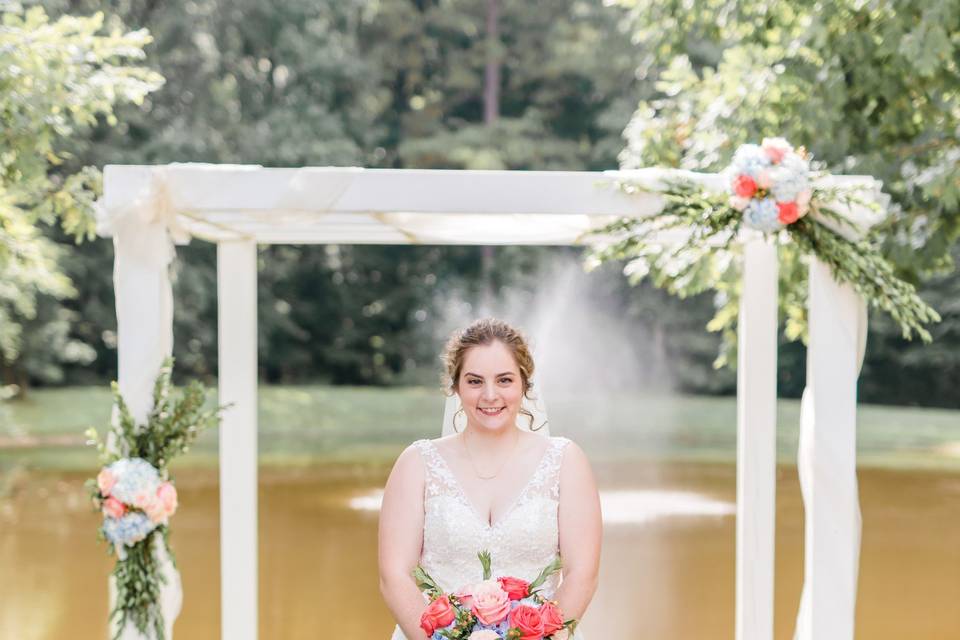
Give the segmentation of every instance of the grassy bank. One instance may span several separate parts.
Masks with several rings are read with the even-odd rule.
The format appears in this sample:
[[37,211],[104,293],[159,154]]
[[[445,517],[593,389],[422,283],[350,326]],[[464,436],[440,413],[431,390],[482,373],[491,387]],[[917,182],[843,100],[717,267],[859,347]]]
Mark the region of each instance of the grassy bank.
[[[259,436],[261,464],[273,466],[294,466],[335,463],[381,466],[389,463],[406,444],[418,438],[438,435],[444,400],[436,389],[305,386],[263,387],[259,394]],[[562,397],[548,397],[551,432],[575,438],[591,455],[601,459],[658,458],[734,462],[736,451],[736,399],[695,396],[645,397],[625,394],[604,396],[567,394]],[[109,419],[111,396],[106,386],[33,391],[27,400],[0,404],[0,469],[89,470],[96,466],[95,451],[83,445],[83,431],[92,425],[103,432]],[[858,413],[858,459],[861,466],[919,468],[960,468],[960,411],[862,405]],[[778,458],[788,464],[795,460],[798,436],[799,401],[782,399],[778,405]],[[207,433],[177,466],[207,467],[216,465],[217,433]]]

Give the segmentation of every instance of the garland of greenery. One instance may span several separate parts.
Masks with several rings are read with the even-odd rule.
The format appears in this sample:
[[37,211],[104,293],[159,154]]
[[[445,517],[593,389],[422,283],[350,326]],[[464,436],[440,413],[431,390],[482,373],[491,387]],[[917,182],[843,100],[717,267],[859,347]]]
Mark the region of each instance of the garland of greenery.
[[[614,180],[615,187],[627,194],[647,192],[662,196],[665,205],[657,215],[640,218],[623,218],[587,234],[614,238],[609,244],[594,244],[587,252],[588,269],[609,261],[628,261],[624,271],[634,286],[647,277],[656,286],[682,298],[709,290],[717,292],[717,311],[707,330],[723,332],[724,344],[714,366],[726,365],[736,344],[735,324],[739,302],[739,272],[736,243],[744,223],[744,212],[732,206],[729,194],[713,192],[688,179],[664,180],[661,188],[653,189],[635,180]],[[898,277],[889,261],[882,255],[878,238],[871,231],[858,240],[850,240],[823,223],[828,220],[834,228],[853,227],[835,207],[854,204],[876,209],[880,205],[862,198],[853,190],[813,187],[809,206],[811,214],[764,235],[774,237],[779,245],[781,262],[780,295],[787,318],[787,338],[806,340],[806,276],[797,259],[801,255],[813,255],[827,265],[837,280],[848,284],[872,306],[889,314],[900,327],[904,338],[911,339],[914,333],[927,343],[932,337],[924,325],[941,320],[939,314],[919,297],[914,286]],[[657,238],[670,231],[689,233],[678,245],[664,246]]]
[[[167,466],[173,458],[188,451],[190,446],[203,431],[219,426],[221,411],[230,405],[225,405],[212,409],[204,408],[207,391],[199,381],[191,381],[177,400],[171,394],[171,377],[174,358],[166,357],[162,364],[153,388],[153,406],[144,425],[138,426],[131,415],[115,381],[110,384],[119,418],[112,447],[92,428],[87,431],[88,443],[97,447],[101,464],[106,468],[119,461],[145,461],[155,469],[163,483],[171,480]],[[152,632],[155,640],[163,640],[165,636],[164,622],[160,606],[160,588],[165,582],[155,555],[155,545],[163,545],[175,568],[176,564],[169,542],[169,527],[164,517],[163,523],[156,526],[140,540],[130,545],[117,543],[108,538],[104,525],[98,530],[98,538],[108,543],[108,553],[118,555],[112,575],[116,582],[117,598],[109,619],[117,622],[114,640],[118,638],[127,624],[132,624],[143,636]],[[102,510],[108,498],[103,495],[97,478],[85,482],[97,510]]]

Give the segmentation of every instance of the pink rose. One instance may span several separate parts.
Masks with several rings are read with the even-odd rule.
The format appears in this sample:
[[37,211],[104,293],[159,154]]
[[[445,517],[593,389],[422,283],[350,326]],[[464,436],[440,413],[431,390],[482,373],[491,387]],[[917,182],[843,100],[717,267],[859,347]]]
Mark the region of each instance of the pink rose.
[[160,500],[156,498],[141,507],[151,521],[156,524],[167,524],[168,519],[166,511],[163,504]]
[[736,195],[745,198],[750,198],[757,192],[757,185],[753,178],[745,174],[741,174],[736,177],[733,182],[733,188]]
[[473,632],[468,638],[468,640],[500,640],[500,636],[494,631],[489,629],[481,629]]
[[126,506],[114,497],[109,497],[103,502],[102,509],[104,515],[117,519],[121,518],[126,512]]
[[509,613],[509,627],[518,629],[521,633],[519,640],[541,640],[544,635],[544,628],[542,619],[539,610],[535,607],[527,605],[519,605]]
[[471,611],[483,625],[491,625],[502,621],[510,611],[509,599],[507,594],[496,580],[485,580],[471,587],[472,602]]
[[116,479],[113,473],[107,468],[103,468],[98,474],[97,479],[98,488],[103,496],[109,496],[112,489],[116,482]]
[[498,578],[498,581],[501,587],[507,594],[510,600],[520,600],[529,595],[529,583],[521,579],[510,576]]
[[552,602],[546,602],[540,608],[540,613],[543,624],[543,631],[544,635],[549,636],[563,627],[564,622],[562,613],[558,606]]
[[799,217],[798,207],[796,202],[790,201],[792,202],[777,202],[777,206],[779,210],[778,218],[781,223],[786,224],[790,224],[796,221]]
[[457,591],[453,594],[460,602],[463,607],[467,609],[471,609],[473,600],[472,595],[470,591],[470,587],[464,587]]
[[761,147],[773,164],[779,164],[785,155],[793,150],[789,143],[783,138],[764,138],[761,143]]
[[455,612],[447,596],[443,595],[431,602],[424,611],[421,616],[420,625],[427,637],[432,636],[436,629],[445,627],[451,624],[455,618]]
[[178,504],[178,496],[175,487],[169,482],[164,482],[157,488],[157,499],[162,504],[164,512],[167,517],[172,516],[176,511]]

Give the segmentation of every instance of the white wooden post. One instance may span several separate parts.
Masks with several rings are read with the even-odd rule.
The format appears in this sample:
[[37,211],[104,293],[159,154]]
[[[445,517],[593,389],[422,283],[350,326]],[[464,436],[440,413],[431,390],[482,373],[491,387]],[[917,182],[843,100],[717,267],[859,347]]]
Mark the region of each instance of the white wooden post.
[[738,326],[737,447],[736,631],[736,640],[772,640],[773,632],[774,547],[776,463],[776,395],[778,308],[778,262],[775,244],[759,236],[748,236],[744,242],[743,277]]
[[807,383],[802,402],[798,467],[805,512],[805,577],[795,635],[796,640],[853,640],[861,529],[861,520],[856,472],[856,387],[866,341],[866,305],[850,286],[838,283],[823,263],[811,257],[809,272],[809,344],[807,356]]
[[218,243],[218,365],[219,399],[222,404],[235,403],[223,415],[219,438],[221,577],[221,637],[225,640],[256,640],[258,631],[258,569],[257,372],[257,243],[251,240]]
[[[98,207],[98,234],[113,238],[115,257],[113,275],[117,324],[118,387],[137,425],[143,425],[153,407],[153,386],[163,360],[171,354],[173,342],[173,299],[168,270],[175,251],[167,220],[160,215],[157,196],[158,177],[151,167],[138,167],[125,170],[107,166],[104,175],[104,196]],[[157,536],[154,551],[164,583],[160,588],[160,605],[166,640],[172,640],[174,624],[182,607],[181,577]],[[118,637],[122,640],[153,640],[153,631],[143,634],[130,622],[118,630],[118,619],[109,619],[109,638]],[[116,432],[119,427],[119,411],[114,405],[111,417],[113,430],[107,436],[107,446],[115,452],[119,449]],[[116,580],[111,576],[108,582],[110,610],[117,604]]]

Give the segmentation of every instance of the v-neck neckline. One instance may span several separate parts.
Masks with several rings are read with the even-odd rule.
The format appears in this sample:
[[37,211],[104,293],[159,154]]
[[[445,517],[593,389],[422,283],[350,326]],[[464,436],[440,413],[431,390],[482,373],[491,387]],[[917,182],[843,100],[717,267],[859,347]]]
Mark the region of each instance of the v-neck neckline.
[[459,494],[477,520],[488,532],[495,529],[510,516],[527,492],[530,486],[539,473],[546,462],[553,446],[553,440],[550,439],[538,463],[520,491],[494,524],[483,517],[473,501],[468,495],[463,485],[452,469],[446,459],[432,440],[427,440],[434,453],[439,459],[445,470],[449,475]]

